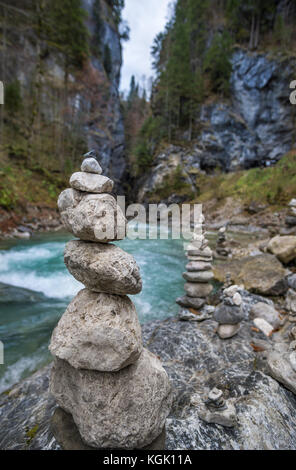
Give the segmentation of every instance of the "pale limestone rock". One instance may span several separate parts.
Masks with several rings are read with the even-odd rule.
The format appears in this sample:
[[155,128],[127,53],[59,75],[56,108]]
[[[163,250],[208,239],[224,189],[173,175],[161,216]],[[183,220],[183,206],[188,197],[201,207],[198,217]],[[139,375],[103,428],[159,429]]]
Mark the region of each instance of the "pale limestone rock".
[[292,199],[288,205],[290,207],[296,207],[296,199]]
[[103,244],[78,241],[74,240],[66,244],[64,259],[67,267],[72,276],[83,284],[89,289],[93,291],[118,295],[131,295],[138,294],[142,289],[142,282],[138,265],[132,255],[128,254],[119,247],[112,244]]
[[282,321],[279,316],[279,314],[272,305],[269,305],[265,303],[261,302],[254,304],[250,311],[250,317],[251,319],[258,318],[262,318],[272,325],[274,327],[272,328],[277,328],[282,325]]
[[144,447],[148,445],[161,434],[172,403],[172,397],[171,388],[168,377],[159,360],[155,355],[144,349],[137,362],[115,373],[75,369],[65,361],[56,359],[52,372],[51,381],[51,392],[59,405],[67,412],[71,413],[84,442],[90,446],[100,448],[110,448],[135,449]]
[[296,372],[296,351],[294,351],[290,353],[289,358],[290,363],[294,372]]
[[183,277],[186,281],[196,283],[194,282],[205,283],[209,282],[214,279],[213,272],[211,271],[204,271],[202,272],[185,272],[183,273]]
[[142,342],[141,329],[135,307],[129,298],[125,296],[118,296],[107,294],[98,294],[85,289],[79,292],[69,305],[53,333],[50,345],[50,350],[53,355],[68,362],[75,368],[110,372],[119,370],[137,361],[142,351]]
[[184,287],[185,290],[187,294],[187,296],[191,297],[204,298],[211,294],[213,287],[212,285],[205,283],[193,283],[187,282]]
[[72,189],[68,189],[62,192],[58,200],[58,205],[61,215],[62,221],[68,231],[81,240],[105,243],[116,240],[124,239],[126,235],[127,222],[120,208],[117,204],[115,198],[109,194],[88,194]]
[[219,326],[217,332],[220,338],[223,339],[228,339],[236,335],[240,329],[240,324],[222,324],[220,325]]
[[82,172],[77,172],[71,175],[70,184],[73,189],[84,192],[93,193],[108,193],[112,192],[113,187],[115,183],[110,179],[108,177],[97,174]]
[[239,286],[235,285],[233,285],[223,290],[223,292],[226,296],[230,297],[234,297],[234,295],[238,292],[239,288]]
[[235,293],[232,299],[234,304],[234,305],[239,306],[242,304],[242,299],[241,295],[237,292],[238,293]]
[[296,258],[296,236],[276,236],[269,241],[267,248],[267,250],[276,256],[281,261],[286,264]]
[[285,387],[296,395],[296,371],[294,370],[290,361],[290,352],[281,352],[274,350],[268,354],[267,361],[268,371],[271,376],[276,380],[284,385]]
[[84,172],[96,174],[102,175],[102,169],[100,165],[96,159],[94,158],[85,158],[82,163],[81,167],[81,171]]
[[292,289],[289,289],[286,298],[286,307],[288,311],[289,311],[291,315],[296,315],[296,291]]
[[262,318],[255,318],[253,321],[254,325],[268,337],[270,337],[272,334],[274,329],[272,325],[264,319]]

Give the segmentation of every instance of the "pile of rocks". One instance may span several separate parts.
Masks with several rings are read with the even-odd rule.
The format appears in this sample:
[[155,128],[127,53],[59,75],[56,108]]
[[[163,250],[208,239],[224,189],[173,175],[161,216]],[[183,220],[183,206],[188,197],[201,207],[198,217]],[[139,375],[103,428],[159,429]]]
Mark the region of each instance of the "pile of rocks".
[[198,414],[201,419],[208,423],[217,424],[227,427],[234,427],[237,423],[237,415],[233,399],[226,400],[224,399],[222,390],[215,387],[209,392],[206,400],[201,399],[200,395],[196,394],[192,396],[191,401],[192,404],[197,407]]
[[192,240],[187,247],[186,255],[189,261],[186,267],[186,272],[182,274],[186,281],[185,288],[186,295],[176,300],[176,301],[181,307],[192,308],[197,310],[203,307],[206,303],[207,297],[211,294],[213,287],[210,281],[212,281],[214,277],[212,269],[212,261],[213,259],[212,252],[203,233],[204,223],[204,216],[201,216],[201,223],[195,226]]
[[292,227],[296,226],[296,199],[292,199],[289,204],[288,207],[288,211],[286,219],[286,224],[291,227]]
[[224,289],[222,293],[221,303],[216,307],[213,317],[219,324],[217,332],[221,339],[227,339],[232,337],[237,334],[240,328],[240,322],[245,319],[246,315],[243,308],[242,302],[242,298],[239,292],[240,286],[234,285]]
[[71,233],[81,239],[68,242],[65,251],[65,264],[72,275],[86,286],[72,301],[53,332],[50,349],[55,358],[51,379],[51,391],[61,409],[71,414],[84,443],[92,448],[117,448],[130,449],[148,447],[162,432],[172,404],[171,387],[167,375],[158,358],[143,347],[141,329],[135,307],[127,295],[139,293],[143,287],[139,270],[134,258],[117,246],[108,242],[124,238],[126,234],[126,219],[112,194],[113,182],[102,174],[102,169],[95,158],[87,158],[82,162],[81,172],[73,174],[70,180],[71,188],[64,191],[59,197],[58,204],[64,224]]
[[215,257],[224,259],[230,256],[230,250],[227,246],[226,232],[226,228],[225,226],[220,228],[218,232],[218,236],[217,240]]

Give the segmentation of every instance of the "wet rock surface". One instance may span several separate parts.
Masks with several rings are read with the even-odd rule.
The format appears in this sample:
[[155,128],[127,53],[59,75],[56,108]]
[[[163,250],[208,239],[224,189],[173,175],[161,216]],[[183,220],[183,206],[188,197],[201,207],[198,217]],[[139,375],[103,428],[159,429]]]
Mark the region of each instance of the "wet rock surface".
[[[166,449],[296,449],[296,396],[267,374],[266,358],[266,349],[272,344],[272,340],[252,330],[252,322],[242,321],[240,330],[234,338],[222,340],[216,335],[217,323],[212,320],[207,320],[201,323],[181,322],[173,318],[166,321],[157,321],[143,326],[144,345],[161,358],[173,386],[174,396],[173,408],[166,424]],[[12,389],[9,394],[2,394],[0,398],[0,449],[60,449],[50,430],[50,418],[56,406],[48,391],[48,377],[52,366],[49,366]],[[234,400],[238,423],[234,428],[228,428],[215,424],[209,424],[200,419],[197,408],[191,401],[192,396],[206,394],[216,385],[222,390],[226,399]],[[259,301],[256,296],[248,295],[242,296],[249,307]],[[256,352],[250,343],[265,345],[265,351]],[[284,341],[289,332],[283,331],[279,340]]]

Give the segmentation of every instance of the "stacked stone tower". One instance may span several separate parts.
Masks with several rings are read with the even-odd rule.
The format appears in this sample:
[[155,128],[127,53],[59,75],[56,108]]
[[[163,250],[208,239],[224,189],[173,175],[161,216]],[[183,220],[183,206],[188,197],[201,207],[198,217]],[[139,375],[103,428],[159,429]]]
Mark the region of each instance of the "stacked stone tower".
[[172,395],[168,377],[158,358],[142,346],[141,329],[134,304],[127,295],[140,293],[142,285],[139,269],[133,257],[111,242],[126,237],[126,220],[112,193],[113,181],[101,175],[102,169],[95,158],[88,158],[83,161],[81,172],[73,174],[70,180],[71,188],[64,191],[59,197],[58,204],[64,225],[78,240],[70,241],[66,246],[64,259],[69,272],[85,286],[72,301],[53,332],[50,349],[55,358],[51,379],[51,391],[59,406],[72,416],[83,442],[88,446],[96,448],[114,448],[130,449],[147,447],[161,434],[171,407]]
[[186,266],[186,272],[182,274],[186,281],[185,288],[186,295],[180,298],[176,301],[181,307],[199,309],[205,305],[207,297],[211,294],[213,287],[210,281],[214,278],[212,270],[212,252],[203,233],[205,216],[201,215],[200,223],[195,226],[192,240],[187,247],[186,255],[188,259],[188,263]]

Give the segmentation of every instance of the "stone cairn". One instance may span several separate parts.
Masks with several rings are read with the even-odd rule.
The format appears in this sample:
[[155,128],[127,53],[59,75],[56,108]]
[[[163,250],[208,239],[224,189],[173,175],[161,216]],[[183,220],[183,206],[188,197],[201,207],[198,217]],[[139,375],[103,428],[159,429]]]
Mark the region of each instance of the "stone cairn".
[[176,300],[177,304],[184,308],[189,308],[198,310],[206,304],[207,298],[211,293],[214,288],[210,282],[214,277],[212,269],[212,252],[203,233],[205,219],[203,215],[201,215],[200,223],[195,225],[192,239],[190,243],[187,247],[186,255],[188,259],[188,263],[186,267],[187,272],[183,273],[183,278],[187,281],[184,287],[186,295]]
[[236,401],[233,399],[224,400],[223,391],[215,387],[209,391],[205,400],[198,394],[194,394],[191,399],[191,403],[196,407],[199,417],[206,422],[209,423],[219,424],[226,427],[234,427],[237,423],[237,415],[234,403]]
[[227,280],[227,287],[223,290],[222,295],[221,302],[216,308],[213,316],[214,320],[218,322],[219,326],[217,332],[221,339],[227,339],[232,337],[237,334],[240,328],[240,322],[245,318],[245,314],[243,308],[242,302],[242,298],[239,292],[239,286],[235,285],[228,287],[229,280]]
[[288,207],[288,211],[286,219],[286,224],[291,227],[292,227],[296,226],[296,199],[292,199],[289,204]]
[[102,170],[96,158],[86,158],[82,163],[81,172],[74,173],[70,180],[71,187],[62,192],[57,202],[64,225],[77,239],[66,244],[64,260],[69,272],[86,287],[77,294],[60,320],[52,335],[50,350],[55,358],[50,383],[51,392],[62,410],[71,415],[84,444],[92,448],[127,449],[143,448],[150,445],[162,434],[172,401],[171,388],[168,377],[158,358],[143,347],[141,329],[134,304],[126,295],[139,293],[143,287],[139,269],[134,258],[119,247],[109,242],[125,238],[127,222],[111,191],[113,187],[113,180],[101,175]]
[[225,226],[220,228],[218,232],[218,236],[216,246],[216,250],[215,257],[224,259],[229,257],[230,253],[230,249],[227,247],[226,228]]

